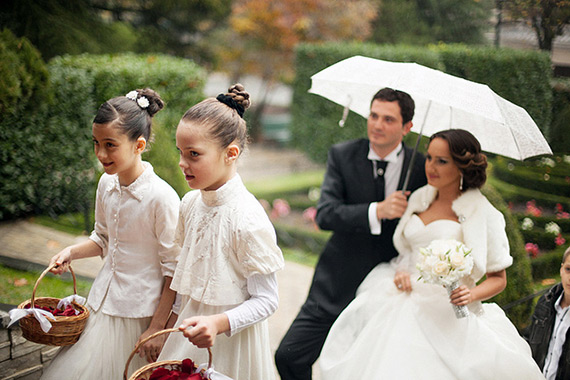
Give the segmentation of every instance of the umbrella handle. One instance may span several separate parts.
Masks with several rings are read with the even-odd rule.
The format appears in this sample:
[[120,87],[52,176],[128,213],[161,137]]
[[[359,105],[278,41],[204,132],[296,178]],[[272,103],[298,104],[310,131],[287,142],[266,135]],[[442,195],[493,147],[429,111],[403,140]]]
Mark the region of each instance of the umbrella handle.
[[409,180],[415,159],[416,154],[418,149],[419,143],[423,134],[423,130],[427,116],[428,113],[431,106],[431,100],[429,100],[427,109],[424,115],[424,119],[423,119],[419,134],[418,135],[414,149],[413,149],[411,158],[407,170],[404,182],[402,189],[402,193],[405,194],[409,181]]
[[349,113],[349,108],[352,101],[352,99],[349,94],[348,97],[348,101],[346,106],[344,107],[343,112],[342,119],[338,122],[340,128],[344,127],[346,121]]

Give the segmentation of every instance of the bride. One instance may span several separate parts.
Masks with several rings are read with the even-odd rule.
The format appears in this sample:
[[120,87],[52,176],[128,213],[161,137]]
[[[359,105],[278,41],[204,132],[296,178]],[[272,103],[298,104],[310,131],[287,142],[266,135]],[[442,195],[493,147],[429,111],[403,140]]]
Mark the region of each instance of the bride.
[[[506,287],[506,268],[512,264],[503,217],[478,190],[486,180],[487,160],[474,136],[465,130],[456,129],[439,132],[430,137],[425,166],[428,183],[410,196],[407,210],[400,221],[394,235],[394,244],[400,254],[392,262],[379,264],[366,278],[358,289],[356,298],[341,314],[334,324],[327,338],[319,360],[323,379],[359,378],[366,379],[474,379],[479,380],[490,379],[545,379],[532,358],[530,349],[501,309],[495,303],[481,303],[499,293]],[[433,239],[456,239],[472,249],[474,264],[471,274],[461,280],[461,286],[449,295],[444,287],[418,281],[419,275],[416,265],[419,249],[428,246]],[[457,319],[451,305],[466,305],[469,310],[469,317]]]

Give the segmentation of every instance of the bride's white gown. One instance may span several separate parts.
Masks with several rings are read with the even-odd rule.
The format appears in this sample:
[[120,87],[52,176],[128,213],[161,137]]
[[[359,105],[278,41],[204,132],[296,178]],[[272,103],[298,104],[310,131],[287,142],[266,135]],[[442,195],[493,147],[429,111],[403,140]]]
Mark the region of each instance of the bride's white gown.
[[[441,286],[417,282],[419,275],[416,271],[411,274],[413,291],[409,293],[398,291],[393,282],[395,271],[393,264],[385,263],[377,266],[366,278],[358,290],[357,297],[343,312],[334,324],[327,338],[319,360],[323,379],[328,380],[349,378],[354,379],[409,380],[414,379],[506,380],[545,379],[532,358],[530,349],[501,309],[494,303],[483,303],[482,312],[478,302],[468,318],[456,319],[446,290]],[[404,229],[404,236],[411,244],[414,252],[419,252],[419,247],[426,247],[433,239],[450,239],[463,240],[459,223],[449,220],[434,221],[426,226],[418,216],[413,215]]]

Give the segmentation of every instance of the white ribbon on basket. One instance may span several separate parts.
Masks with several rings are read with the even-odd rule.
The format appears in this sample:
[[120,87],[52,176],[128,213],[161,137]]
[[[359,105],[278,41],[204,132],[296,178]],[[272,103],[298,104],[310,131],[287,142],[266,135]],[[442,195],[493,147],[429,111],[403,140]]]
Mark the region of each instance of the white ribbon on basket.
[[[84,305],[86,301],[85,297],[80,296],[76,294],[74,294],[63,298],[58,302],[57,307],[59,309],[65,309],[67,306],[72,304],[72,302],[75,302],[79,304]],[[76,310],[75,309],[75,314],[78,315],[80,311]]]
[[234,380],[229,377],[220,373],[215,371],[213,367],[209,368],[208,369],[208,364],[201,364],[197,369],[198,373],[204,370],[203,377],[204,375],[206,379],[215,380]]
[[40,324],[42,330],[46,333],[51,329],[52,325],[46,317],[51,317],[49,318],[55,319],[54,315],[51,313],[42,309],[34,308],[27,309],[13,309],[9,311],[9,315],[11,319],[7,327],[9,327],[16,322],[22,318],[28,315],[33,314]]

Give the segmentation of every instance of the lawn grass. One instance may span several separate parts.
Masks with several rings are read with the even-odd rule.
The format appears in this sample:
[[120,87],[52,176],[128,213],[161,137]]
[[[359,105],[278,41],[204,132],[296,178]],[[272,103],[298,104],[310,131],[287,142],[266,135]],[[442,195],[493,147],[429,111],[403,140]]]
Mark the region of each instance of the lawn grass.
[[[0,263],[0,303],[12,305],[17,305],[31,298],[34,286],[42,271],[28,271],[11,268]],[[47,297],[62,298],[73,294],[73,282],[69,273],[62,278],[58,276],[48,273],[40,282],[36,291],[36,297]],[[86,280],[77,279],[77,291],[79,295],[87,297],[89,291],[91,286],[91,282]],[[26,284],[19,286],[16,284],[20,282]]]

